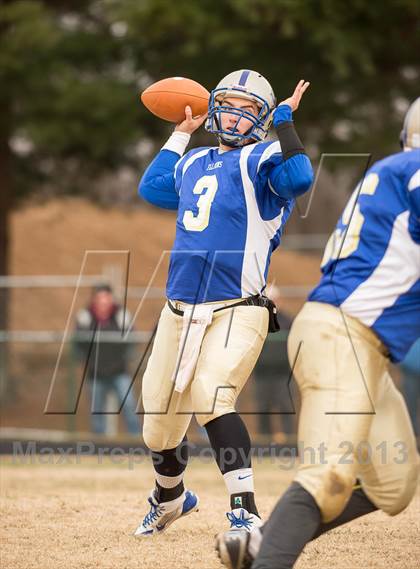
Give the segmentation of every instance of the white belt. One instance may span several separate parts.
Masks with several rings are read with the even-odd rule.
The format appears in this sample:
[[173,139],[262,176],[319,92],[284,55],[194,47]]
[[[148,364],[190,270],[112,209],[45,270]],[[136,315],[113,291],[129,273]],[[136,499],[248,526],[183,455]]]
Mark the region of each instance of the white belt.
[[207,326],[212,322],[213,314],[214,310],[220,307],[220,304],[200,304],[202,305],[189,306],[184,308],[183,323],[181,338],[179,343],[176,368],[172,379],[175,383],[175,391],[182,393],[191,381],[194,374],[202,343]]

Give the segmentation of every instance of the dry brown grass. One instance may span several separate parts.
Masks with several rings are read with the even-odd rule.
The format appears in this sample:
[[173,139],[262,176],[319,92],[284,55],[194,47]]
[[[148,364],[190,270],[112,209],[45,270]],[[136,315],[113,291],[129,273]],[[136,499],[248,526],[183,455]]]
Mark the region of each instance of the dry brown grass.
[[[108,459],[100,466],[93,458],[81,460],[79,465],[73,456],[71,464],[15,465],[10,457],[3,460],[1,467],[2,537],[1,569],[97,569],[216,569],[221,567],[213,548],[213,535],[227,526],[225,516],[227,501],[223,482],[214,464],[203,464],[193,461],[186,477],[187,485],[199,493],[201,500],[200,512],[178,522],[156,539],[136,540],[131,536],[145,509],[145,500],[152,482],[151,470],[148,462],[136,465],[132,471],[122,456],[120,465],[110,464]],[[409,508],[396,518],[390,518],[379,512],[334,531],[308,546],[297,565],[297,569],[353,568],[398,569],[417,569],[420,556],[419,534],[420,530],[419,493]],[[255,465],[257,492],[261,513],[266,516],[292,477],[292,473],[280,469],[278,464],[259,463]]]

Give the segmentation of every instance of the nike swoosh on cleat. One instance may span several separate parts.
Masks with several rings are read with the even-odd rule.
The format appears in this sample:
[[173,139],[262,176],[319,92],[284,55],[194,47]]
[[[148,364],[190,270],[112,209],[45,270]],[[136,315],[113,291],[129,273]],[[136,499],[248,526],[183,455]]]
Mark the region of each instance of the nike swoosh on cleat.
[[238,480],[243,480],[245,479],[253,476],[251,473],[250,475],[242,476],[238,476]]

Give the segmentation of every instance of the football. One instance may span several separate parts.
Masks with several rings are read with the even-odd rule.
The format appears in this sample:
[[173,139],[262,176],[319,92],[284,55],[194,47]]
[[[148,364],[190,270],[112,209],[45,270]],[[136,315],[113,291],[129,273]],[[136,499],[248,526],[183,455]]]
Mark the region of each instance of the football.
[[198,116],[207,112],[208,104],[210,93],[202,85],[195,81],[187,78],[179,77],[172,77],[155,82],[142,92],[141,96],[141,100],[148,110],[160,118],[170,122],[179,123],[185,118],[185,108],[188,104],[191,107],[193,116]]

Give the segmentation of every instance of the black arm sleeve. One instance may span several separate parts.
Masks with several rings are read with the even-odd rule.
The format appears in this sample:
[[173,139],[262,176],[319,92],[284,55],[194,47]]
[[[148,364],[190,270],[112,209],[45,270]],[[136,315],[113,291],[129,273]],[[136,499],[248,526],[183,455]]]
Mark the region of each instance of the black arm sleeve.
[[278,126],[276,128],[277,135],[280,142],[282,152],[284,160],[287,160],[293,156],[297,154],[304,153],[304,147],[294,127],[294,123],[291,121],[283,122]]

